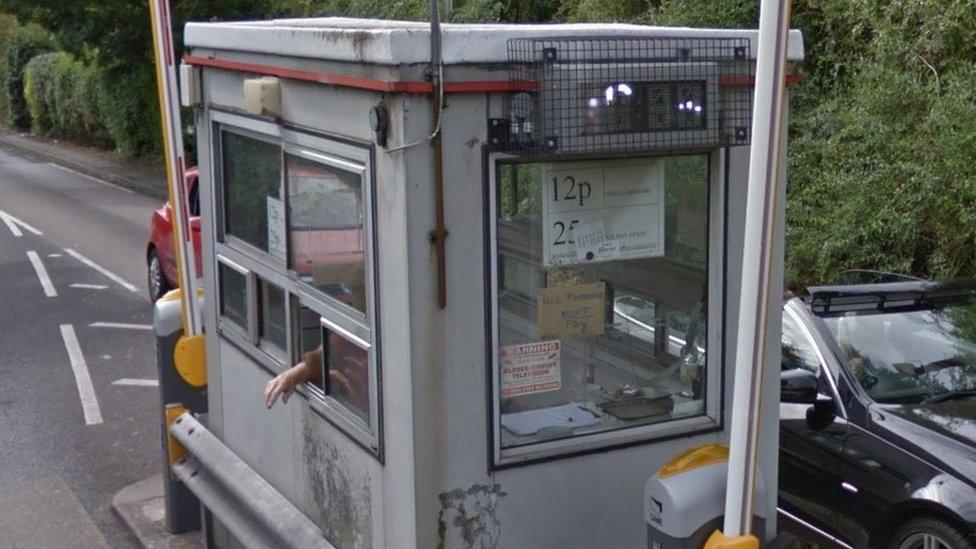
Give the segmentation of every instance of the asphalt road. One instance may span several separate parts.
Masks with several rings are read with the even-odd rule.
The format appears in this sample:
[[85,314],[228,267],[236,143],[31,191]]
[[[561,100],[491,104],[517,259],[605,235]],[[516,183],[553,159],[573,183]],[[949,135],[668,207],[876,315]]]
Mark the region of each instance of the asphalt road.
[[136,547],[137,542],[111,510],[111,498],[121,488],[159,472],[158,390],[147,381],[156,379],[150,305],[146,296],[144,252],[150,214],[157,201],[41,161],[29,159],[0,147],[0,547]]

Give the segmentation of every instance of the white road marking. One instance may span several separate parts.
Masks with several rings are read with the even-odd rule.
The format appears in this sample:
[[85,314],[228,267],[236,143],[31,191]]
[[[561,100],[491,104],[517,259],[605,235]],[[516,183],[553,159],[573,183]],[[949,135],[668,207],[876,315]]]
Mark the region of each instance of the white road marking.
[[118,189],[130,193],[134,193],[134,191],[110,182],[81,172],[68,167],[53,163],[48,163],[48,165],[73,174],[80,177],[96,182],[100,184]]
[[111,384],[113,385],[126,386],[135,386],[158,387],[158,380],[154,379],[147,379],[125,378],[124,378],[113,381]]
[[141,330],[152,331],[154,328],[150,325],[124,323],[102,322],[97,322],[89,324],[90,327],[101,328],[115,328],[122,329]]
[[82,289],[103,290],[109,288],[106,285],[90,284],[75,283],[70,285],[70,287],[75,288]]
[[65,252],[97,271],[101,273],[112,280],[130,291],[137,293],[139,292],[138,288],[115,274],[82,255],[73,249],[69,248],[64,248]]
[[62,254],[58,253],[52,253],[47,255],[50,258],[58,258],[62,257]]
[[38,255],[35,251],[32,250],[27,252],[28,257],[43,288],[44,292],[47,297],[55,297],[58,295],[43,263]]
[[72,324],[61,324],[60,329],[70,361],[83,409],[86,425],[95,425],[103,422],[97,398],[88,369]]
[[29,224],[1,210],[0,211],[0,219],[4,222],[15,237],[19,237],[23,236],[21,229],[22,228],[35,235],[40,236],[44,234],[41,231]]

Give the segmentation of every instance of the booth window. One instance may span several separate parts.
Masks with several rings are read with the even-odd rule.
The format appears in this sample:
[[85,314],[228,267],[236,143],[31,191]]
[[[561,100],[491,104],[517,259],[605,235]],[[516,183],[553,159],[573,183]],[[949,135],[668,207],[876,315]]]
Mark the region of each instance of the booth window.
[[276,373],[302,360],[315,360],[311,366],[322,374],[319,381],[304,387],[310,406],[365,447],[380,450],[379,380],[373,269],[373,224],[369,150],[226,113],[211,113],[216,125],[214,146],[219,148],[217,218],[221,236],[215,246],[218,258],[218,287],[221,335],[237,345],[263,366]]
[[219,294],[219,309],[220,315],[230,321],[246,333],[249,329],[248,312],[248,284],[246,271],[221,260],[218,264]]
[[283,228],[283,199],[281,187],[281,149],[278,145],[230,131],[222,131],[221,136],[223,196],[222,218],[224,235],[237,238],[265,252],[283,259],[283,239],[278,236]]
[[496,436],[502,451],[546,443],[592,438],[637,427],[647,427],[705,415],[708,377],[719,375],[708,359],[707,329],[710,157],[703,154],[648,159],[496,164],[494,197],[495,281],[495,380]]
[[258,337],[259,345],[264,346],[268,344],[281,351],[287,350],[287,330],[286,321],[287,317],[285,295],[284,290],[259,278],[257,286],[258,298]]
[[288,206],[289,267],[303,281],[330,297],[362,313],[366,311],[364,245],[364,212],[361,174],[349,171],[333,165],[292,154],[285,155],[289,199]]
[[369,422],[369,361],[368,350],[335,332],[323,327],[322,337],[324,344],[324,391],[353,412],[364,421]]

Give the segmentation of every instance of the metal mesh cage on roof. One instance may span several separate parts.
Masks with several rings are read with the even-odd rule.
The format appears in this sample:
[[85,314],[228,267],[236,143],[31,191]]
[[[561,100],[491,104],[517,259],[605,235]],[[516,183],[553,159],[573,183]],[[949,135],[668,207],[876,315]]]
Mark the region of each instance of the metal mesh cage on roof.
[[557,37],[551,38],[520,38],[507,41],[511,80],[515,89],[525,90],[511,94],[506,101],[506,118],[489,120],[493,148],[514,154],[538,156],[579,155],[657,151],[699,150],[729,145],[744,145],[750,142],[753,69],[748,38]]

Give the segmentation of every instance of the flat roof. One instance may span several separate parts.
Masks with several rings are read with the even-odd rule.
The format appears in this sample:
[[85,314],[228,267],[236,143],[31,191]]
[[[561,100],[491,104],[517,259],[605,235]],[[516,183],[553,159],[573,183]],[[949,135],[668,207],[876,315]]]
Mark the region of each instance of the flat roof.
[[[185,26],[184,41],[187,47],[386,65],[425,63],[429,61],[429,23],[417,22],[329,17],[319,18],[237,22],[190,22]],[[512,38],[555,37],[613,37],[746,38],[751,40],[753,58],[757,50],[758,31],[745,29],[707,29],[672,27],[658,27],[628,24],[446,24],[442,24],[442,51],[445,64],[503,63],[508,61],[507,41]],[[801,61],[804,56],[803,38],[799,30],[791,30],[787,56],[790,61]]]

